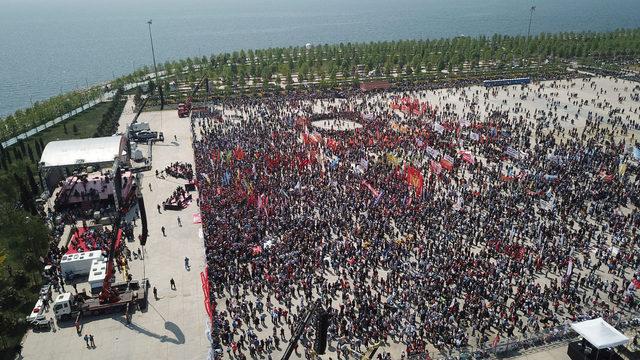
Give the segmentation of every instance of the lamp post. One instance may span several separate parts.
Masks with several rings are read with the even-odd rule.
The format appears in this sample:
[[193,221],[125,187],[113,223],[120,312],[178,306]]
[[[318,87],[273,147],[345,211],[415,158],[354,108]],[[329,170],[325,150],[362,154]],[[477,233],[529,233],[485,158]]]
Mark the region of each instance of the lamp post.
[[536,8],[536,6],[532,6],[530,9],[530,17],[529,21],[528,30],[527,39],[529,39],[530,35],[532,20],[533,14]]
[[149,20],[147,23],[149,27],[149,32],[151,47],[152,51],[153,63],[154,65],[155,79],[157,83],[157,76],[158,76],[157,72],[157,68],[155,56],[154,47],[153,43],[152,34],[151,30],[152,20]]
[[[149,25],[149,33],[151,45],[153,60],[155,76],[154,75],[155,83],[157,84],[155,84],[158,89],[160,96],[160,110],[163,110],[164,102],[164,100],[162,90],[162,85],[159,83],[158,78],[157,66],[156,64],[154,48],[151,29],[152,20],[150,20],[146,23]],[[163,128],[162,119],[162,114],[161,117],[161,128]]]

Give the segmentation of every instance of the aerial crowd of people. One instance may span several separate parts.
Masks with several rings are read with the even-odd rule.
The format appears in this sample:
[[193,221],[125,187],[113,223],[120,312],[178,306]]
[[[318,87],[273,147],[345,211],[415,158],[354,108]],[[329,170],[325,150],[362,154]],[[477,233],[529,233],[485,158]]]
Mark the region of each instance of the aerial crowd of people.
[[[490,89],[456,87],[438,92],[407,89],[400,93],[348,94],[339,99],[273,97],[268,99],[225,101],[223,113],[239,115],[243,120],[192,119],[196,175],[206,250],[214,345],[220,351],[241,359],[250,356],[271,357],[272,352],[283,348],[306,311],[317,299],[332,315],[329,330],[329,348],[340,359],[365,350],[379,342],[385,345],[378,358],[390,358],[396,349],[403,358],[414,354],[497,344],[501,338],[530,336],[548,328],[583,319],[618,316],[639,307],[635,291],[640,284],[638,185],[635,135],[640,104],[636,101],[640,87],[632,88],[630,97],[610,101],[606,89],[593,79],[581,78],[567,81],[536,83],[528,86]],[[314,326],[310,323],[300,341],[305,353],[312,349]],[[317,129],[313,122],[335,118],[335,126]],[[391,109],[390,103],[401,99],[407,108]],[[362,128],[343,130],[346,123],[359,123]],[[578,93],[593,92],[593,99],[579,98]],[[631,85],[619,83],[619,92],[628,92]],[[535,101],[536,109],[522,105]],[[412,105],[425,111],[411,112]]]

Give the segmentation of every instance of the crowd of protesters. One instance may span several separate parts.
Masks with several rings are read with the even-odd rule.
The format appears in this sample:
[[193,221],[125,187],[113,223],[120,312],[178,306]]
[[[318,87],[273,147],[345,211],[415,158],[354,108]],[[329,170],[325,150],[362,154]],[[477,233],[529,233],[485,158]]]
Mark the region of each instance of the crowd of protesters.
[[178,186],[168,198],[162,204],[163,209],[168,210],[181,210],[185,208],[190,204],[192,199],[192,195],[186,190],[184,186]]
[[191,164],[178,162],[174,162],[165,168],[164,173],[176,178],[180,178],[184,179],[189,180],[193,179],[193,170]]
[[[588,78],[518,87],[487,89],[455,88],[426,98],[425,92],[406,89],[401,93],[349,94],[340,99],[278,98],[226,101],[223,111],[241,115],[243,120],[192,119],[196,173],[206,252],[215,348],[238,358],[271,356],[272,351],[282,351],[308,306],[318,299],[333,314],[329,331],[330,348],[340,359],[382,342],[378,358],[389,358],[396,348],[402,357],[412,353],[490,344],[510,336],[528,336],[555,325],[637,309],[635,287],[640,287],[639,214],[635,206],[638,185],[632,152],[640,103],[624,108],[621,102],[607,101],[602,83]],[[314,120],[335,118],[359,123],[363,128],[342,132],[339,120],[334,128],[315,129]],[[497,98],[536,99],[536,110],[521,105],[489,105]],[[312,348],[313,329],[311,324],[300,341],[305,353]],[[585,100],[572,95],[578,91],[592,91],[595,99]],[[576,114],[568,116],[566,101]]]

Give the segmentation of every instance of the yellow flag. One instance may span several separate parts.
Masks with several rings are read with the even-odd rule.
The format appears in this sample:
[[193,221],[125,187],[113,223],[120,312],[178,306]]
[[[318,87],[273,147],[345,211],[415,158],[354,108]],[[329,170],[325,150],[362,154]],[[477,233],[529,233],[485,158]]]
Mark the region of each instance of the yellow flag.
[[619,167],[619,174],[620,176],[624,176],[625,173],[627,168],[627,163],[622,163]]
[[400,161],[396,156],[391,153],[388,153],[386,156],[386,158],[387,162],[393,165],[397,165],[401,162]]

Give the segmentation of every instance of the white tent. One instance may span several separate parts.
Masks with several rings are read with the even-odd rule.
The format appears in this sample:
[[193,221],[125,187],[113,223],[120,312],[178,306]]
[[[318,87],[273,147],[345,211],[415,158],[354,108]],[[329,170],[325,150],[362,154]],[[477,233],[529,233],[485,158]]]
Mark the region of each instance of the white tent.
[[125,154],[127,141],[126,137],[120,135],[107,137],[53,141],[46,145],[41,157],[40,164],[42,168],[88,164],[111,164],[116,158]]
[[629,338],[617,330],[601,318],[597,318],[595,319],[571,324],[571,328],[597,349],[610,348],[625,344],[629,341]]

